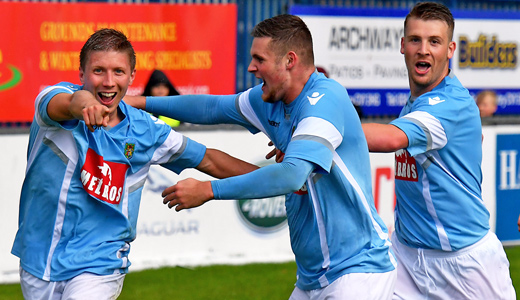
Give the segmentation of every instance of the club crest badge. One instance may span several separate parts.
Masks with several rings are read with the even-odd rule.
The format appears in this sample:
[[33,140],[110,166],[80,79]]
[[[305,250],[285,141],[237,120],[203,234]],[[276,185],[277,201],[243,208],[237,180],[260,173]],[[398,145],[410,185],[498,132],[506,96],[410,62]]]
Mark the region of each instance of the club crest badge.
[[133,157],[135,149],[135,143],[129,142],[127,142],[126,141],[124,150],[125,156],[127,159],[131,159]]

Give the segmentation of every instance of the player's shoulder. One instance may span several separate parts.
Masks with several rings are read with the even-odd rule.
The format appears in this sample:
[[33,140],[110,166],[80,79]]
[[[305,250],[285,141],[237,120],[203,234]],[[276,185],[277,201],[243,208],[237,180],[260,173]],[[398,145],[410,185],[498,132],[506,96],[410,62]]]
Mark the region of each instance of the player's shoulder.
[[303,96],[303,101],[307,103],[307,106],[312,107],[323,107],[321,108],[330,107],[343,107],[342,103],[345,101],[350,101],[346,88],[344,87],[336,81],[332,79],[324,77],[317,77],[305,92]]
[[262,98],[263,91],[262,90],[262,84],[259,84],[242,92],[237,95],[237,97],[239,97],[242,99],[246,99],[253,105],[256,103],[260,105],[264,103],[263,99]]
[[451,71],[450,74],[445,78],[444,83],[445,83],[440,90],[443,94],[445,98],[450,99],[453,104],[463,105],[463,106],[471,104],[475,102],[474,98],[472,97],[467,88],[465,88],[455,75]]
[[475,105],[474,100],[466,89],[452,88],[448,88],[441,90],[433,91],[422,95],[420,101],[416,101],[423,107],[428,107],[433,110],[445,110],[450,111],[455,110],[459,110],[470,105]]
[[56,91],[64,92],[69,93],[73,93],[77,91],[82,89],[82,86],[80,85],[68,82],[59,82],[59,83],[45,87],[42,91],[43,92],[47,92],[55,90]]
[[82,85],[76,84],[69,82],[67,82],[63,81],[65,82],[60,82],[54,85],[56,87],[64,88],[69,89],[75,91],[81,90],[82,89]]
[[128,118],[130,122],[135,124],[138,123],[142,126],[149,127],[153,127],[153,124],[159,124],[162,122],[158,118],[147,112],[140,109],[135,108],[127,104],[121,100],[120,107],[123,112]]
[[130,137],[137,138],[142,146],[146,148],[149,147],[157,147],[164,144],[166,140],[176,138],[182,140],[182,138],[176,136],[180,136],[183,134],[176,132],[167,124],[165,122],[150,114],[141,110],[131,107],[127,112],[129,130],[125,134]]
[[474,100],[467,89],[461,84],[457,77],[450,73],[450,75],[446,76],[442,82],[431,91],[419,96],[415,102],[417,105],[434,110],[438,110],[455,111],[474,104]]
[[53,97],[58,94],[63,93],[71,94],[77,91],[82,89],[82,86],[68,82],[61,82],[56,84],[47,86],[41,90],[39,94],[38,95],[37,99],[49,98],[49,99]]

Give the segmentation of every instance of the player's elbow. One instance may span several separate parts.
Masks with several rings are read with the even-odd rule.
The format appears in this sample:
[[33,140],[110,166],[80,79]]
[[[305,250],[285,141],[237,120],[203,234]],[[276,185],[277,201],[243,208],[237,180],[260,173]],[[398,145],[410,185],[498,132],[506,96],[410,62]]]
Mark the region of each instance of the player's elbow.
[[298,191],[303,187],[308,177],[314,168],[314,164],[306,161],[292,158],[288,158],[278,165],[285,171],[277,175],[280,176],[277,181],[284,185],[284,189],[286,190],[286,193],[290,193]]
[[300,176],[300,174],[299,174],[294,173],[289,176],[285,176],[283,180],[279,182],[281,183],[279,184],[283,184],[284,186],[285,193],[292,193],[301,190],[304,185],[306,181],[307,176]]
[[395,139],[390,139],[386,141],[385,148],[387,151],[388,152],[394,152],[407,147],[408,145],[408,143],[398,139],[393,138]]
[[288,180],[287,187],[289,191],[289,193],[292,193],[301,190],[305,183],[305,180]]
[[402,136],[395,136],[387,135],[389,136],[384,136],[377,139],[367,140],[368,146],[370,152],[394,152],[401,149],[408,147],[408,140],[406,135]]

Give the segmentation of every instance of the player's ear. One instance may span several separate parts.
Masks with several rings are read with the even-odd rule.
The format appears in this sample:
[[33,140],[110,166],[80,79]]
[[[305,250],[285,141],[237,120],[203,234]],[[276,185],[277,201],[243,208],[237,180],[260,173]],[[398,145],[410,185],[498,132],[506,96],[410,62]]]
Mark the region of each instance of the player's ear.
[[133,82],[135,78],[136,70],[134,69],[131,73],[129,84],[129,86],[132,85]]
[[293,51],[291,51],[287,53],[286,58],[286,68],[289,69],[293,68],[298,58],[296,53]]
[[83,86],[84,84],[84,72],[82,68],[80,66],[79,71],[79,77],[80,81],[82,84]]
[[451,59],[453,57],[456,47],[456,43],[453,41],[452,40],[449,44],[448,49],[448,59]]

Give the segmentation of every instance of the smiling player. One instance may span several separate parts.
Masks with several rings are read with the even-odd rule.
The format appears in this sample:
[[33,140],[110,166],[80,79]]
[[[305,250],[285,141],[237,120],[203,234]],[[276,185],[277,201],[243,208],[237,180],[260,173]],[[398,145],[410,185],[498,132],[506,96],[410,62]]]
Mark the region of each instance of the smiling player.
[[80,78],[82,85],[62,83],[44,89],[35,100],[35,116],[31,126],[26,174],[21,193],[19,216],[19,227],[11,252],[20,258],[21,288],[25,299],[114,299],[120,294],[129,265],[130,242],[136,238],[136,226],[141,194],[151,164],[159,164],[178,173],[186,168],[195,168],[218,178],[245,173],[258,168],[216,150],[208,149],[172,130],[169,126],[146,113],[127,105],[121,101],[134,78],[136,59],[134,49],[123,33],[110,29],[100,29],[89,38],[80,52]]

